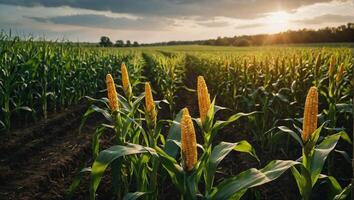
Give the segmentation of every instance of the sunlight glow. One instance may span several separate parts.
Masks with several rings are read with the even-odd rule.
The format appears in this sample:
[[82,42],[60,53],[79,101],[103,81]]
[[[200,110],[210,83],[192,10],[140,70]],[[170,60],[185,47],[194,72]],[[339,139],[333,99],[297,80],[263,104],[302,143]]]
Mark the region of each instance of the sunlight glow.
[[278,11],[278,12],[269,13],[269,14],[266,18],[266,26],[268,26],[271,32],[275,32],[284,31],[289,28],[290,18],[290,14],[289,14],[286,12],[282,11]]

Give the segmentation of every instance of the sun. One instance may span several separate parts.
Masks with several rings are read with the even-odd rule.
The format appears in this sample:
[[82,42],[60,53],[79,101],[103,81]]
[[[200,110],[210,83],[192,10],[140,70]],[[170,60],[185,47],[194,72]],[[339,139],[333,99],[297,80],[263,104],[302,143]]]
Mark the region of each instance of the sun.
[[281,11],[277,11],[279,12],[275,12],[269,13],[269,14],[266,18],[266,23],[269,28],[271,32],[276,32],[283,31],[287,29],[289,25],[290,16],[287,12]]

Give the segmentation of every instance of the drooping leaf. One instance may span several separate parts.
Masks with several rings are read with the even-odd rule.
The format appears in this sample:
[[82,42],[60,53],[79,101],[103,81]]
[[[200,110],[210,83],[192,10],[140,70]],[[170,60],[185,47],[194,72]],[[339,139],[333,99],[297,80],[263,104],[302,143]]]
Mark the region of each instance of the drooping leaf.
[[335,152],[343,156],[343,157],[348,163],[349,164],[353,163],[352,162],[352,159],[348,154],[347,152],[335,149],[334,152]]
[[237,113],[231,116],[225,121],[216,121],[216,122],[213,127],[213,130],[216,131],[220,130],[221,129],[227,125],[233,122],[234,122],[242,117],[254,115],[252,114],[260,113],[256,111],[253,112],[249,113]]
[[262,169],[258,170],[259,169],[252,168],[241,173],[233,177],[227,179],[221,182],[218,186],[214,188],[212,193],[206,197],[207,199],[220,200],[227,200],[234,196],[239,192],[244,192],[244,190],[261,185],[267,183],[276,179],[280,176],[292,166],[300,164],[299,162],[288,160],[274,160]]
[[292,130],[285,126],[279,126],[278,129],[279,129],[283,132],[288,133],[302,146],[303,146],[303,144],[302,140],[298,134]]
[[246,153],[250,154],[252,156],[259,162],[260,160],[256,154],[255,150],[250,143],[249,143],[245,140],[241,140],[243,141],[238,142],[234,149],[233,150]]
[[19,106],[21,107],[16,107],[14,110],[14,111],[21,110],[29,112],[32,112],[32,109],[30,107],[26,106]]
[[135,192],[131,193],[127,193],[123,198],[123,200],[135,200],[149,193],[147,192]]

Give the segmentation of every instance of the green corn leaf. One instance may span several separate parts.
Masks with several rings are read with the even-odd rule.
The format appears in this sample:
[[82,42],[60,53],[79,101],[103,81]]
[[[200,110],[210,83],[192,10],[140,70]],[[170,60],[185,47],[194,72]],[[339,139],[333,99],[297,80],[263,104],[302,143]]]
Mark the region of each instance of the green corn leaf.
[[179,149],[179,147],[172,141],[170,140],[180,141],[181,139],[181,130],[180,123],[182,116],[182,109],[176,116],[168,133],[166,143],[164,147],[164,151],[170,156],[175,158],[177,156]]
[[243,141],[237,142],[237,144],[233,150],[241,152],[247,153],[254,157],[259,163],[260,161],[260,160],[256,154],[255,150],[250,143],[249,143],[245,140],[241,140]]
[[71,184],[68,190],[66,195],[66,199],[71,199],[73,195],[74,191],[75,192],[79,185],[81,181],[82,176],[86,173],[91,172],[91,168],[88,167],[86,168],[81,169],[79,173],[75,175]]
[[300,164],[299,162],[288,160],[273,160],[266,166],[262,169],[258,170],[259,169],[252,168],[241,173],[231,178],[229,178],[223,181],[217,186],[213,190],[211,194],[207,196],[207,199],[220,200],[227,200],[231,198],[236,196],[239,198],[236,193],[244,193],[244,190],[261,185],[267,183],[276,179],[280,176],[286,171],[293,166]]
[[4,122],[0,120],[0,130],[5,129],[5,127],[6,127]]
[[337,194],[333,199],[334,200],[343,200],[347,199],[347,198],[350,194],[352,190],[352,184],[350,184],[342,190],[341,193]]
[[118,98],[119,104],[121,104],[124,109],[127,110],[131,110],[131,108],[127,99],[123,96],[119,94],[118,93]]
[[134,101],[132,104],[132,111],[136,110],[139,106],[141,101],[145,98],[145,93],[141,93]]
[[336,195],[342,192],[343,189],[342,188],[338,181],[332,176],[328,176],[323,174],[320,174],[319,177],[319,179],[326,179],[326,180],[330,187],[331,191],[328,191],[328,195],[332,195],[333,196],[329,199],[333,199],[335,195]]
[[303,143],[301,138],[297,133],[285,126],[279,126],[278,129],[279,129],[283,132],[288,133],[302,146],[303,146]]
[[349,104],[341,103],[339,104],[337,104],[335,105],[338,111],[338,112],[343,113],[353,113],[353,104]]
[[352,159],[348,154],[348,153],[344,151],[338,150],[335,149],[334,152],[335,152],[343,156],[343,158],[349,163],[347,164],[351,164],[352,163]]
[[91,186],[90,197],[91,199],[95,199],[95,194],[102,177],[102,176],[109,164],[110,164],[115,160],[123,156],[132,155],[132,154],[149,153],[153,155],[156,155],[156,153],[153,149],[139,145],[135,144],[128,143],[126,146],[117,145],[109,148],[100,152],[97,158],[94,162],[92,166],[91,179]]
[[184,185],[184,173],[183,169],[177,162],[174,158],[169,155],[159,147],[155,147],[155,149],[158,155],[159,155],[160,161],[165,170],[167,171],[170,176],[173,183],[177,186],[180,191],[183,191]]
[[101,124],[100,127],[97,128],[93,137],[92,142],[92,149],[93,159],[96,159],[98,155],[99,151],[99,145],[100,147],[99,140],[99,139],[106,128],[109,128],[114,129],[114,126],[112,126],[105,124]]
[[32,112],[33,111],[30,107],[26,106],[22,106],[20,107],[16,107],[13,111],[21,110],[29,112]]
[[342,134],[338,133],[326,137],[314,150],[313,154],[311,158],[311,174],[312,186],[316,183],[322,170],[324,164],[326,159],[329,154],[335,147],[341,135]]
[[104,98],[97,99],[87,96],[83,97],[89,100],[88,101],[92,104],[95,103],[99,103],[104,105],[105,107],[109,107],[108,102],[109,102],[108,98],[104,97]]
[[89,116],[95,112],[94,108],[93,110],[92,107],[89,107],[88,109],[84,114],[81,120],[81,122],[79,128],[79,134],[81,134],[83,126],[84,126]]
[[135,200],[147,194],[150,194],[147,192],[135,192],[131,193],[127,193],[123,198],[123,200]]
[[341,134],[340,135],[342,139],[350,144],[352,144],[352,141],[348,134],[344,131],[341,131],[337,134]]
[[225,121],[216,121],[216,122],[213,127],[213,132],[216,132],[229,124],[236,121],[242,117],[254,115],[255,114],[260,112],[255,111],[254,112],[246,113],[237,113],[231,116]]
[[295,166],[291,167],[291,171],[294,177],[298,187],[300,195],[305,198],[309,196],[312,188],[310,175],[306,168],[302,165],[300,165],[302,174],[299,172]]
[[213,148],[213,149],[208,160],[207,169],[206,179],[207,181],[207,188],[211,189],[217,167],[222,160],[233,150],[248,153],[253,156],[258,160],[258,158],[255,154],[255,152],[251,145],[246,141],[244,139],[243,141],[235,143],[222,142]]

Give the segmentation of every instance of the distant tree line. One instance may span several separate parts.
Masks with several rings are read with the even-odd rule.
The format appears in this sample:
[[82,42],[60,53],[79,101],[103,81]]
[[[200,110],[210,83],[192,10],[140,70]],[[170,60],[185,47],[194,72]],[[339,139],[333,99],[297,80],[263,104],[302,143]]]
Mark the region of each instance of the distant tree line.
[[117,40],[113,45],[113,43],[110,39],[110,38],[106,36],[102,36],[100,39],[99,46],[104,47],[138,47],[139,45],[140,44],[136,41],[135,40],[132,44],[130,40],[126,40],[125,44],[123,40]]
[[336,27],[328,27],[315,30],[310,29],[292,30],[275,34],[268,34],[246,35],[230,37],[219,37],[216,39],[203,40],[191,41],[175,41],[163,42],[148,44],[141,44],[141,46],[150,46],[173,45],[187,45],[194,44],[205,45],[228,46],[257,46],[261,45],[284,44],[288,44],[295,43],[293,44],[304,43],[314,43],[337,42],[354,42],[354,23],[348,23],[347,25],[343,25]]
[[203,45],[228,46],[258,46],[262,45],[285,44],[312,43],[344,42],[354,42],[354,23],[348,23],[347,25],[343,25],[336,27],[327,27],[316,30],[309,29],[291,30],[286,31],[275,34],[268,34],[246,35],[230,37],[219,37],[215,39],[204,40],[186,41],[176,41],[162,42],[146,44],[139,44],[136,40],[132,43],[129,39],[125,42],[122,40],[117,40],[114,44],[107,35],[100,38],[99,46],[106,47],[127,47],[150,46],[178,45],[190,45],[194,44]]

